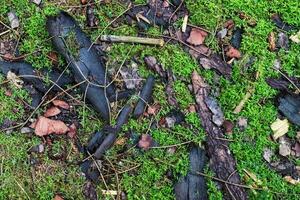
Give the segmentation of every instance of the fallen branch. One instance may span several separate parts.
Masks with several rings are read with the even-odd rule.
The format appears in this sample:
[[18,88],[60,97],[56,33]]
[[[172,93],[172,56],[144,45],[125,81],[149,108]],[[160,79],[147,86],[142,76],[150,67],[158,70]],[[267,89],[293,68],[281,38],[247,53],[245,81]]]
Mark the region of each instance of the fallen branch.
[[[197,105],[197,110],[198,114],[201,119],[202,125],[205,130],[207,134],[207,140],[206,145],[207,153],[210,158],[210,167],[215,173],[218,178],[230,182],[241,185],[241,181],[240,177],[238,173],[234,173],[236,170],[236,162],[233,156],[230,152],[228,145],[228,141],[221,140],[217,140],[214,138],[224,138],[224,134],[220,127],[219,127],[212,122],[213,113],[210,110],[206,103],[206,101],[209,96],[209,87],[204,81],[202,77],[195,71],[192,75],[192,80],[193,88]],[[236,199],[243,200],[247,199],[247,194],[244,188],[233,185],[228,185],[225,184],[221,185],[224,192],[224,199]]]
[[138,43],[142,44],[157,45],[162,46],[164,45],[164,41],[163,39],[149,38],[140,37],[126,36],[107,35],[106,35],[102,35],[100,38],[101,41],[108,42],[116,42],[133,43]]

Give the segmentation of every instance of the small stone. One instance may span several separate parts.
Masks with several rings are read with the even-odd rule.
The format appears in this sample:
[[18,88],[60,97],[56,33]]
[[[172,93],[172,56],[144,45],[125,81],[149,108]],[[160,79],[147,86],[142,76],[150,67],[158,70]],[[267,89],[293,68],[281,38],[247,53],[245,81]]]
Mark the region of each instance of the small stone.
[[10,24],[10,25],[12,29],[20,27],[19,26],[19,20],[15,12],[13,11],[12,11],[8,13],[8,17]]
[[19,131],[23,134],[26,134],[33,133],[33,129],[32,129],[28,127],[24,127]]
[[280,137],[279,140],[279,154],[283,156],[287,156],[291,155],[291,145],[287,138],[285,137]]

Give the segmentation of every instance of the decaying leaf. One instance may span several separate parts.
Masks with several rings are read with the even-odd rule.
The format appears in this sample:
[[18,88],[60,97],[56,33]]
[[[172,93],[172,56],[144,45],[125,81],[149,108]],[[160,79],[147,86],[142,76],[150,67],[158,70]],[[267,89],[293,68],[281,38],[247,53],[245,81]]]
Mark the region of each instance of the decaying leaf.
[[56,194],[54,198],[54,200],[63,200],[65,199],[61,196],[62,195]]
[[282,48],[287,51],[289,48],[289,39],[287,35],[285,33],[281,32],[278,34],[277,46],[280,48]]
[[47,112],[44,113],[44,117],[52,117],[57,115],[61,113],[61,111],[58,107],[54,106],[52,107],[51,107],[45,111]]
[[289,140],[284,136],[282,137],[280,137],[279,140],[279,154],[283,156],[289,156],[291,153],[291,144]]
[[231,121],[227,120],[225,120],[222,125],[223,129],[224,129],[225,133],[230,134],[232,133],[234,126],[234,125]]
[[214,54],[213,54],[209,57],[208,57],[200,55],[199,58],[199,62],[201,66],[205,69],[213,69],[215,70],[226,77],[227,78],[229,78],[231,75],[232,71],[232,67],[224,61],[223,60],[220,55]]
[[298,44],[300,43],[300,31],[299,31],[294,35],[290,36],[290,39],[294,42]]
[[40,116],[37,121],[35,125],[35,134],[39,136],[43,136],[51,134],[64,134],[70,130],[65,124],[65,123],[59,120],[52,120],[42,116]]
[[147,112],[147,114],[152,115],[156,115],[157,113],[160,109],[160,104],[155,104],[153,105],[148,107]]
[[88,181],[84,184],[83,189],[83,193],[84,197],[88,200],[97,200],[98,198],[97,192],[95,187],[93,183],[90,181]]
[[60,100],[53,100],[52,102],[55,106],[68,110],[70,108],[69,104],[64,101]]
[[138,143],[138,147],[144,149],[144,150],[148,150],[149,148],[153,146],[154,142],[152,138],[149,134],[143,134],[141,137],[140,141]]
[[271,124],[271,128],[274,134],[273,135],[274,140],[276,140],[280,137],[284,135],[288,132],[289,124],[287,119],[282,120],[278,119],[276,119],[276,121]]
[[197,46],[195,45],[199,45],[203,44],[204,41],[206,36],[207,36],[207,33],[205,31],[195,28],[194,27],[191,31],[189,38],[187,40],[188,43]]
[[141,81],[141,79],[138,73],[138,67],[136,63],[134,62],[132,62],[131,65],[131,67],[125,67],[124,65],[120,71],[120,73],[122,77],[123,78],[127,89],[133,89],[138,87]]
[[294,179],[290,176],[286,176],[285,175],[284,180],[291,184],[296,185],[298,185],[300,183],[300,179],[294,180],[296,179]]
[[7,73],[7,79],[14,85],[18,88],[22,88],[22,86],[24,83],[16,74],[10,71]]
[[267,148],[266,147],[263,151],[263,157],[269,164],[271,161],[271,159],[274,154],[274,153],[271,149]]
[[241,54],[239,50],[231,46],[230,46],[227,52],[226,51],[226,56],[230,58],[237,58],[237,59],[241,57]]
[[75,124],[74,123],[70,125],[69,128],[70,129],[68,133],[66,134],[71,138],[75,138],[77,133],[77,128]]

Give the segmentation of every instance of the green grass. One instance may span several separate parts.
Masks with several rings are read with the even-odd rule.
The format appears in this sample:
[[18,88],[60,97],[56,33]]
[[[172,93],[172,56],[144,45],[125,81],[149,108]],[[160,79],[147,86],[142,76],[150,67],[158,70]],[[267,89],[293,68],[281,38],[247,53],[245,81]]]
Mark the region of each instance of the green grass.
[[[288,52],[282,50],[277,53],[268,51],[267,35],[272,31],[279,32],[270,19],[270,14],[275,13],[280,13],[285,21],[296,26],[300,27],[300,7],[296,1],[292,0],[267,1],[247,0],[228,0],[224,1],[216,0],[211,1],[203,0],[196,1],[186,0],[186,4],[190,14],[190,22],[198,26],[202,26],[214,33],[219,29],[226,20],[233,19],[237,27],[244,27],[244,32],[241,50],[244,58],[234,63],[232,79],[228,80],[221,78],[219,82],[215,83],[215,72],[200,69],[196,61],[183,51],[180,45],[170,44],[162,48],[138,45],[113,44],[108,53],[108,67],[117,69],[124,59],[129,60],[135,57],[139,62],[139,73],[144,79],[150,72],[146,68],[142,58],[146,55],[155,55],[165,68],[171,67],[177,79],[174,84],[174,89],[181,109],[186,115],[186,121],[193,126],[192,130],[179,125],[170,130],[162,129],[151,131],[153,139],[162,146],[177,144],[188,141],[201,144],[205,138],[205,133],[201,126],[197,114],[187,112],[188,107],[194,103],[194,98],[188,88],[192,71],[197,70],[215,90],[216,85],[220,85],[220,94],[217,98],[227,119],[235,121],[240,117],[246,117],[248,121],[248,126],[244,133],[235,128],[230,138],[235,141],[230,143],[230,148],[237,161],[237,169],[246,185],[251,185],[252,181],[246,179],[245,169],[252,172],[261,180],[266,191],[249,191],[250,199],[277,199],[281,198],[290,199],[295,199],[300,192],[300,187],[291,185],[285,182],[283,178],[268,168],[262,157],[263,149],[267,147],[277,150],[279,145],[270,139],[271,132],[270,125],[277,117],[277,109],[273,102],[278,92],[269,87],[265,82],[265,78],[280,75],[271,68],[276,57],[281,60],[282,70],[292,76],[299,76],[300,72],[299,56],[300,46],[292,43]],[[77,165],[52,160],[48,159],[46,154],[34,155],[40,162],[39,168],[32,170],[29,164],[27,151],[31,146],[41,143],[40,139],[36,137],[27,137],[16,131],[11,134],[0,133],[0,179],[5,181],[0,182],[0,199],[26,199],[27,195],[32,199],[52,199],[56,193],[61,193],[68,199],[83,199],[82,192],[82,187],[85,181]],[[165,148],[152,150],[145,152],[133,148],[118,160],[114,157],[123,146],[117,145],[108,152],[107,156],[114,164],[118,171],[123,171],[132,167],[139,166],[125,173],[120,174],[119,178],[121,190],[127,193],[129,199],[173,199],[173,183],[166,175],[170,170],[175,176],[184,175],[188,169],[188,146],[179,146],[174,154],[169,154]],[[68,6],[79,5],[79,1],[74,0],[59,4],[54,1],[44,1],[42,9],[26,0],[5,0],[0,9],[0,20],[8,24],[6,14],[12,8],[16,11],[21,23],[18,31],[20,35],[19,49],[21,54],[30,54],[25,59],[37,68],[51,68],[52,64],[47,56],[49,52],[53,50],[45,26],[46,17],[55,14],[58,9],[64,9]],[[122,13],[126,8],[115,0],[112,4],[97,5],[96,15],[99,19],[99,29],[88,29],[85,24],[85,18],[80,9],[72,9],[72,15],[78,20],[81,27],[90,35],[93,40],[101,33],[119,35],[137,35],[136,27],[123,24],[116,28],[110,28],[103,30],[113,18]],[[30,102],[29,94],[8,84],[1,84],[0,89],[0,124],[6,119],[22,122],[26,119],[25,111],[20,99]],[[95,112],[81,106],[76,106],[81,125],[78,134],[82,142],[86,143],[91,133],[101,128],[103,124]],[[152,119],[150,117],[137,120],[130,120],[119,137],[123,138],[125,133],[131,130],[138,135],[148,132],[149,125]],[[164,84],[159,83],[155,86],[154,101],[161,105],[161,112],[154,118],[158,120],[172,109],[167,103]],[[233,114],[234,107],[239,103],[250,87],[254,87],[254,92],[239,115]],[[222,194],[218,191],[214,182],[207,179],[210,199],[222,199]],[[239,18],[238,12],[243,12],[258,23],[255,27],[248,26],[247,21]],[[67,143],[67,149],[70,154],[69,161],[80,161],[80,155],[71,148],[71,144]],[[218,43],[214,36],[210,35],[205,42],[214,50],[219,50]],[[109,189],[116,190],[117,177],[113,175],[107,179]],[[255,63],[246,70],[245,64],[251,56],[257,57]],[[162,34],[162,30],[155,28],[150,28],[149,33],[156,35]],[[298,127],[291,127],[288,135],[293,138]],[[98,195],[105,187],[102,183],[97,186]],[[12,90],[12,98],[5,95],[6,89]],[[279,196],[269,191],[280,192],[286,194]],[[60,67],[64,69],[64,61],[60,58]],[[114,119],[120,106],[112,112]],[[12,33],[9,37],[19,38],[16,34]],[[210,175],[214,175],[207,167],[206,172]],[[134,2],[140,4],[146,3],[140,0]],[[260,75],[256,81],[255,77],[257,71]],[[33,181],[32,176],[33,170],[35,176]],[[1,83],[5,77],[0,77]],[[299,164],[299,159],[294,162]]]

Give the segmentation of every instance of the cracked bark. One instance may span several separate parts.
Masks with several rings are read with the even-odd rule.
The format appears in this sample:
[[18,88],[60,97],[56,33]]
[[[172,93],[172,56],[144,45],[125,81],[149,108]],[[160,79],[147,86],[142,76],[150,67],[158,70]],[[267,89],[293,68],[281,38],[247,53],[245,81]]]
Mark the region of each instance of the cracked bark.
[[[196,101],[197,105],[197,111],[201,119],[202,125],[205,130],[207,134],[206,148],[208,155],[210,158],[210,167],[215,173],[218,178],[237,184],[241,184],[240,176],[236,171],[236,162],[233,156],[230,152],[227,141],[214,139],[224,137],[223,132],[220,127],[216,126],[212,121],[212,114],[205,102],[206,99],[209,95],[210,90],[208,85],[204,81],[202,77],[196,72],[193,72],[192,77],[192,82]],[[247,199],[247,195],[244,188],[228,184],[226,185],[222,183],[221,185],[224,192],[224,199],[235,199],[242,200]]]

